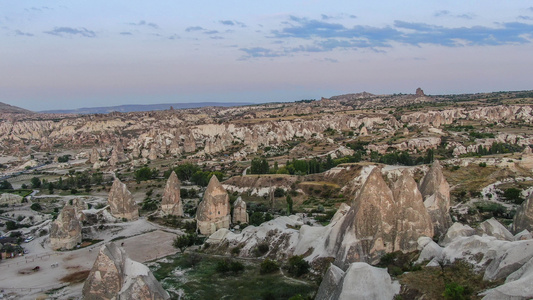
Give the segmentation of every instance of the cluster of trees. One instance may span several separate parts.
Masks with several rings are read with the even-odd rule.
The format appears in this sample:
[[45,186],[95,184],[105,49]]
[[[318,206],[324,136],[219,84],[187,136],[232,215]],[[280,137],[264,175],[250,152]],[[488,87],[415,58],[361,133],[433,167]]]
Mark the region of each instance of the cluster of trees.
[[197,185],[202,186],[207,186],[211,177],[214,175],[220,180],[222,180],[224,176],[224,173],[217,171],[202,170],[198,165],[190,163],[186,163],[178,166],[174,168],[168,170],[164,173],[164,177],[168,178],[173,171],[175,172],[178,178],[182,181],[189,181]]
[[497,142],[493,142],[493,143],[488,149],[481,145],[479,145],[476,154],[481,155],[501,154],[508,153],[520,152],[523,151],[523,147],[519,146],[515,144],[501,143]]

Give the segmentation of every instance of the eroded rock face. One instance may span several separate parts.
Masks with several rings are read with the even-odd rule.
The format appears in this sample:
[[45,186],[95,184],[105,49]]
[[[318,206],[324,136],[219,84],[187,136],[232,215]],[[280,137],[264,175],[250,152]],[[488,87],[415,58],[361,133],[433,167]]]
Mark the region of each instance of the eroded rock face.
[[246,203],[243,201],[241,197],[238,197],[236,201],[234,203],[233,216],[232,223],[235,224],[242,224],[246,223],[246,225],[249,221],[249,216],[246,209],[247,209]]
[[318,299],[330,300],[337,299],[341,300],[356,299],[366,300],[381,299],[393,299],[395,294],[400,293],[400,284],[397,282],[393,282],[390,276],[385,269],[378,268],[371,266],[366,263],[358,262],[350,265],[346,272],[340,273],[342,270],[335,270],[331,272],[331,281],[335,281],[336,277],[342,274],[342,278],[337,285],[333,293],[324,293],[323,291],[331,290],[327,284],[321,285],[317,294],[322,296]]
[[520,208],[518,209],[513,222],[513,232],[517,233],[522,231],[527,230],[531,232],[533,231],[533,192],[522,204]]
[[203,200],[199,203],[196,216],[197,224],[197,229],[201,232],[199,233],[209,235],[221,228],[229,228],[230,222],[230,209],[229,196],[218,180],[216,176],[212,176],[209,183],[206,191],[204,194]]
[[50,244],[51,248],[55,250],[64,249],[72,249],[76,247],[82,240],[82,228],[80,220],[78,218],[76,209],[74,206],[66,205],[62,210],[57,219],[51,224],[50,233]]
[[146,266],[129,258],[123,249],[112,243],[110,243],[102,246],[91,271],[83,287],[83,299],[93,300],[108,299],[148,299],[155,300],[170,299],[169,295],[163,288]]
[[365,261],[372,262],[377,261],[382,254],[393,251],[395,236],[393,231],[396,225],[396,208],[392,192],[383,179],[379,168],[374,168],[371,172],[362,188],[357,198],[346,215],[339,230],[340,234],[336,237],[335,246],[338,250],[335,263],[336,265],[343,266],[347,263],[359,261]]
[[[374,168],[369,175],[362,187],[353,205],[345,216],[341,226],[333,231],[338,233],[335,238],[335,244],[334,248],[338,250],[335,263],[340,266],[344,266],[348,263],[360,261],[372,263],[377,262],[383,254],[398,251],[412,251],[417,249],[417,240],[423,236],[433,237],[433,226],[429,215],[425,208],[421,195],[414,180],[407,171],[403,171],[392,187],[392,191],[386,184],[379,168]],[[326,248],[331,248],[330,244]]]
[[394,241],[394,251],[400,250],[403,251],[414,251],[417,247],[417,240],[422,236],[433,237],[434,233],[430,215],[425,208],[421,193],[420,193],[414,180],[407,170],[404,170],[401,175],[392,187],[395,204],[397,208],[396,215],[397,220],[393,235],[395,236]]
[[167,181],[164,191],[161,204],[161,209],[164,215],[168,215],[183,216],[183,207],[180,195],[180,182],[174,170]]
[[453,224],[449,214],[450,204],[450,187],[442,172],[442,168],[439,162],[435,160],[430,169],[425,176],[422,181],[419,188],[424,200],[424,204],[430,215],[434,228],[434,234],[440,238],[445,234],[448,228]]
[[138,208],[133,198],[126,185],[117,178],[115,178],[108,197],[108,202],[110,209],[112,215],[117,218],[124,218],[128,220],[137,220],[139,216]]
[[21,204],[23,197],[22,197],[18,195],[6,193],[2,193],[0,197],[0,204],[5,204],[10,205],[17,204]]

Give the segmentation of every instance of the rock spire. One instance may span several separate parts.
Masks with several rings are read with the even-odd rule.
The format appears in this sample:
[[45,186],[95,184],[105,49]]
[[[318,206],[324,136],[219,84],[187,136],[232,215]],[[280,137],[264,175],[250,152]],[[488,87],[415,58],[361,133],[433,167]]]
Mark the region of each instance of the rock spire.
[[183,207],[180,195],[180,182],[174,170],[167,181],[164,191],[161,204],[161,209],[164,215],[168,215],[183,216]]
[[218,180],[216,176],[213,175],[210,180],[207,189],[204,194],[203,200],[199,203],[196,215],[197,227],[201,234],[209,235],[221,228],[229,228],[230,222],[230,209],[229,196]]
[[115,178],[108,197],[108,202],[110,209],[112,215],[117,218],[124,218],[130,221],[133,220],[137,220],[139,216],[138,208],[133,198],[126,185],[117,178]]
[[51,248],[55,250],[64,249],[71,249],[75,248],[78,244],[82,242],[82,228],[80,220],[78,219],[77,212],[75,207],[70,205],[65,205],[58,217],[51,225],[50,232],[50,244]]
[[129,258],[123,249],[113,243],[109,243],[102,246],[88,277],[83,287],[83,299],[91,300],[116,299],[163,300],[170,299],[169,295],[155,278],[149,269],[144,265]]

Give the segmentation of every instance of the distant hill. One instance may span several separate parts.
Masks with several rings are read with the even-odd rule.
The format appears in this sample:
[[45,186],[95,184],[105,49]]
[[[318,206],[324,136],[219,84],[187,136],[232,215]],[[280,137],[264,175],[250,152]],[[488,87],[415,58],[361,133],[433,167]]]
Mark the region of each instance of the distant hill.
[[175,109],[179,109],[198,108],[210,106],[223,107],[227,107],[247,105],[253,104],[255,103],[235,102],[201,102],[197,103],[172,103],[160,104],[138,105],[126,105],[103,107],[97,107],[83,108],[68,110],[54,110],[40,111],[40,113],[49,113],[72,114],[93,114],[100,113],[104,114],[112,112],[128,112],[151,111],[167,110],[172,107]]
[[25,109],[7,104],[0,102],[0,113],[12,113],[29,114],[33,114],[33,112]]

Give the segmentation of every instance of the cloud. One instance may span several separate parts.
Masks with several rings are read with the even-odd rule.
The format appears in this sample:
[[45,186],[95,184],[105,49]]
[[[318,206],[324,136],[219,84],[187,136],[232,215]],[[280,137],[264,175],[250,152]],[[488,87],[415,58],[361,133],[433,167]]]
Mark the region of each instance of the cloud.
[[[402,44],[415,46],[428,45],[434,45],[448,47],[485,46],[511,45],[531,43],[533,36],[533,25],[518,22],[498,23],[491,27],[483,26],[459,27],[450,27],[440,26],[424,23],[408,22],[397,20],[391,25],[382,27],[357,25],[352,27],[347,27],[339,23],[290,16],[289,21],[281,23],[282,27],[277,30],[272,30],[269,37],[275,39],[270,48],[257,47],[251,48],[240,48],[245,54],[244,59],[248,58],[290,56],[295,53],[327,52],[337,49],[349,50],[366,49],[377,52],[383,52],[387,49],[392,48],[394,44]],[[296,43],[301,44],[293,47],[286,46]],[[287,42],[282,44],[281,40]]]
[[120,32],[120,35],[132,35],[132,33],[130,32]]
[[529,7],[528,10],[533,11],[533,7]]
[[246,25],[244,23],[236,21],[228,20],[219,20],[219,24],[220,23],[223,25],[229,26],[233,26],[246,27]]
[[202,27],[198,26],[190,26],[192,27],[188,27],[184,30],[187,32],[197,31],[206,30]]
[[80,35],[84,37],[89,37],[91,38],[96,37],[96,33],[87,29],[82,27],[77,29],[76,28],[66,27],[55,27],[53,30],[49,31],[44,31],[44,34],[45,33],[62,37],[69,36]]
[[527,16],[526,16],[520,15],[522,16],[518,16],[518,19],[530,21],[533,20],[533,17]]
[[172,35],[167,38],[171,40],[176,40],[182,38],[176,34]]
[[470,20],[475,18],[475,14],[470,13],[462,14],[453,14],[448,10],[441,10],[434,13],[433,16],[438,17],[450,17],[466,19]]
[[46,6],[42,6],[40,7],[34,7],[23,9],[27,12],[33,11],[34,12],[43,12],[45,10],[52,10],[52,8]]
[[212,36],[209,38],[214,39],[218,39],[216,40],[224,39],[222,36]]
[[327,62],[333,63],[337,63],[340,62],[336,59],[330,58],[324,58],[323,60]]
[[236,24],[233,21],[229,20],[221,20],[218,22],[224,25],[233,26]]
[[139,22],[135,23],[128,23],[129,25],[138,26],[145,26],[150,27],[154,29],[159,29],[159,26],[156,24],[152,22],[147,22],[144,20],[140,20]]
[[220,32],[216,30],[207,30],[202,33],[209,35],[217,34]]
[[450,11],[446,10],[441,10],[434,13],[435,18],[436,17],[439,17],[446,16],[450,14]]
[[259,47],[255,47],[251,48],[242,48],[238,49],[248,54],[243,58],[252,58],[271,57],[277,57],[284,56],[284,54],[282,53],[278,53],[270,49]]
[[34,34],[26,32],[23,32],[19,30],[15,30],[14,32],[16,36],[24,36],[33,37],[34,35]]

